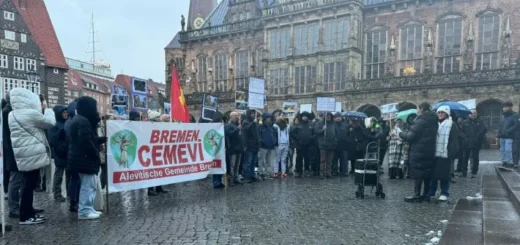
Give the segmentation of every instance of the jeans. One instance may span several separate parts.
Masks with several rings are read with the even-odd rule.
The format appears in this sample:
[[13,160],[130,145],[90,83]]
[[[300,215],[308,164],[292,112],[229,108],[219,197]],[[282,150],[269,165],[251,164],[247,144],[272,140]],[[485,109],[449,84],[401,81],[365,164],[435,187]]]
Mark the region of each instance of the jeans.
[[443,196],[449,197],[449,194],[450,180],[442,180],[436,181],[438,180],[432,180],[430,184],[430,187],[429,196],[432,197],[436,196],[436,192],[438,187],[438,182],[440,182],[440,185],[441,191],[440,195],[445,195]]
[[276,174],[280,172],[280,165],[281,167],[282,173],[284,173],[284,175],[287,171],[287,157],[289,149],[289,145],[287,144],[282,144],[278,146],[276,150],[276,159],[274,163],[274,173]]
[[255,167],[255,163],[257,160],[258,159],[257,152],[249,151],[246,150],[244,153],[243,175],[244,178],[248,178],[251,179],[255,177],[255,173],[254,169]]
[[500,146],[501,160],[503,163],[512,164],[513,162],[512,147],[513,143],[513,139],[510,139],[500,138]]
[[95,213],[94,205],[94,201],[96,194],[97,180],[96,175],[92,174],[83,174],[79,174],[81,180],[81,184],[79,200],[78,208],[79,206],[78,215],[81,216],[87,216],[92,213]]
[[241,158],[241,153],[235,153],[230,155],[230,170],[229,175],[230,181],[238,181],[239,179],[239,174],[240,164],[242,157]]
[[515,139],[513,142],[513,164],[517,165],[519,164],[520,156],[520,139]]
[[12,213],[18,213],[20,208],[20,196],[24,186],[24,174],[23,172],[15,171],[11,171],[10,174],[9,183],[8,198],[9,212]]
[[320,176],[324,177],[326,174],[326,176],[330,176],[332,171],[331,170],[331,165],[332,159],[334,155],[334,150],[321,150],[320,153]]
[[29,219],[34,217],[35,215],[33,207],[34,191],[36,187],[40,170],[36,169],[31,171],[26,172],[22,172],[24,177],[24,185],[22,189],[20,204],[20,221],[25,221]]
[[267,149],[261,148],[258,153],[259,173],[262,176],[268,176],[272,174],[271,172],[275,156],[275,150],[273,149]]
[[[347,174],[348,172],[348,152],[345,150],[338,150],[338,149],[334,152],[334,156],[332,162],[331,171],[332,169],[332,174],[336,174],[338,173],[343,174]],[[338,159],[339,161],[339,172],[338,169]]]
[[471,155],[471,163],[472,161],[471,168],[471,173],[473,174],[477,174],[479,167],[479,154],[480,148],[465,148],[467,149],[463,149],[463,158],[461,161],[462,163],[461,168],[461,172],[463,173],[467,173],[468,169],[468,165]]
[[[310,148],[312,148],[312,146],[308,146],[306,147],[300,148],[296,150],[296,161],[295,172],[298,174],[303,174],[303,171],[304,161],[306,166],[312,161],[311,159],[311,155]],[[311,170],[305,169],[306,171],[310,171]]]
[[80,191],[81,185],[81,180],[79,174],[75,172],[69,172],[70,180],[68,187],[68,196],[70,201],[73,202],[78,202],[79,200]]
[[56,166],[54,175],[53,190],[54,198],[57,198],[62,197],[62,189],[63,175],[65,171],[65,167],[58,167]]

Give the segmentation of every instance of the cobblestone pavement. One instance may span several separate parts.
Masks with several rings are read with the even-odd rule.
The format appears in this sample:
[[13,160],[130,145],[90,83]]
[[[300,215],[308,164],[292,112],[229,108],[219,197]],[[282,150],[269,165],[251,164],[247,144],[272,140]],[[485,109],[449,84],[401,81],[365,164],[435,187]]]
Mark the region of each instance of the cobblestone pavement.
[[[145,191],[134,191],[110,195],[110,213],[95,221],[78,221],[76,217],[68,212],[67,205],[53,202],[50,194],[36,194],[36,207],[45,209],[48,220],[44,225],[20,226],[12,219],[13,230],[0,240],[0,244],[97,244],[291,244],[378,244],[425,244],[428,239],[425,234],[432,230],[439,230],[444,227],[439,221],[449,219],[455,200],[479,192],[479,179],[461,178],[451,187],[452,203],[433,203],[411,204],[403,202],[403,198],[412,192],[412,180],[389,180],[385,175],[382,180],[386,194],[386,200],[376,199],[372,194],[363,200],[357,200],[354,194],[355,188],[352,177],[341,178],[330,180],[288,178],[283,180],[272,180],[221,190],[213,190],[210,186],[209,180],[199,181],[168,186],[170,193],[156,197],[148,197]],[[493,174],[492,164],[483,164],[481,174]],[[495,158],[493,152],[482,152],[484,160],[488,154]]]

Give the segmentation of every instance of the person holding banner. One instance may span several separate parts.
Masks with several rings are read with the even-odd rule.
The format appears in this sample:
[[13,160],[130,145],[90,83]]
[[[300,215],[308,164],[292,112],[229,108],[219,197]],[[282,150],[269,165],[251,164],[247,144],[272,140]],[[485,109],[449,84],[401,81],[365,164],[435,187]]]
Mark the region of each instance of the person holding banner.
[[332,178],[331,166],[333,158],[337,145],[337,127],[333,120],[333,114],[327,111],[325,118],[320,122],[316,133],[319,137],[320,159],[320,179],[328,178]]
[[[345,177],[348,176],[348,154],[347,149],[348,151],[349,126],[343,119],[341,112],[335,112],[334,119],[337,132],[337,146],[334,155],[331,168],[332,168],[332,174],[333,176],[337,175]],[[338,166],[338,160],[339,162],[339,169]]]
[[230,115],[230,122],[225,125],[226,147],[226,152],[230,158],[229,162],[230,164],[228,174],[231,187],[235,184],[243,184],[239,178],[239,172],[241,160],[242,156],[243,148],[242,138],[240,133],[243,126],[239,122],[240,118],[240,114],[237,112],[232,112]]
[[70,170],[78,173],[80,177],[81,183],[79,202],[78,218],[82,220],[92,219],[96,219],[100,218],[101,212],[94,210],[94,200],[96,195],[97,183],[97,175],[100,170],[101,161],[100,154],[100,144],[106,142],[107,137],[98,137],[97,132],[97,128],[101,119],[97,110],[97,101],[91,97],[83,96],[78,99],[77,104],[77,114],[70,123],[70,143],[68,155],[68,166]]
[[56,123],[54,112],[50,109],[48,109],[45,101],[40,101],[40,97],[26,89],[20,88],[15,88],[10,91],[11,103],[13,110],[9,115],[8,122],[11,133],[13,152],[19,171],[23,172],[24,176],[24,186],[22,190],[20,205],[20,212],[19,223],[22,225],[30,225],[43,223],[45,217],[36,213],[33,207],[34,192],[37,184],[40,169],[51,164],[51,150],[47,141],[44,130],[54,127]]
[[259,145],[258,128],[258,117],[256,117],[256,110],[247,110],[246,115],[247,119],[243,121],[242,126],[242,135],[245,148],[244,153],[243,176],[249,184],[258,180],[255,176],[255,163],[258,158]]
[[[160,113],[149,109],[147,113],[148,119],[148,121],[155,122],[160,122],[165,120],[161,120],[161,115]],[[162,193],[169,193],[161,186],[158,186],[154,187],[149,187],[148,189],[148,193],[146,193],[150,196],[156,196]],[[135,121],[137,120],[133,120],[131,121]],[[167,118],[162,118],[165,119]]]

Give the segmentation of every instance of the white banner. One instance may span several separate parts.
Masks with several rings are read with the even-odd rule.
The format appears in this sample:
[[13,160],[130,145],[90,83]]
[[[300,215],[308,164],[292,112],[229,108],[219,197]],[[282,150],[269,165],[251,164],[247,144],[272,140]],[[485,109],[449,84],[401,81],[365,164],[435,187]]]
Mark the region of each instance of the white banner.
[[318,97],[317,100],[317,109],[315,109],[319,112],[334,112],[336,108],[336,103],[335,98],[329,97]]
[[264,109],[265,107],[264,98],[266,97],[262,94],[250,93],[248,95],[248,106],[249,108]]
[[251,77],[249,79],[249,93],[264,94],[265,92],[265,80],[263,79]]
[[108,173],[108,185],[110,193],[139,189],[206,178],[210,174],[225,174],[226,170],[224,129],[223,123],[209,123],[205,124],[187,123],[174,123],[123,121],[115,121],[111,120],[107,122],[108,151],[107,155]]
[[459,101],[457,102],[464,105],[470,110],[476,109],[476,99],[472,99],[468,100]]

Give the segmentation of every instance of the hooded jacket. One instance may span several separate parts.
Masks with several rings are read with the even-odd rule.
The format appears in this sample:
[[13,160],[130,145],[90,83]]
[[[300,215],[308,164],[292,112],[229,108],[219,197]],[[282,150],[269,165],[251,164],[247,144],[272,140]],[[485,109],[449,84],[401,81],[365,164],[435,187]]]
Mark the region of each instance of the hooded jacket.
[[278,139],[276,131],[273,125],[271,124],[267,124],[266,121],[267,118],[271,118],[272,121],[272,115],[269,113],[264,113],[263,116],[262,120],[263,124],[259,126],[258,130],[259,130],[258,134],[260,138],[260,147],[264,149],[275,149],[278,144],[277,139]]
[[290,143],[290,127],[285,120],[279,119],[278,119],[274,125],[273,125],[276,131],[277,139],[277,144],[280,145],[280,144],[289,145]]
[[[252,152],[257,152],[260,148],[258,132],[258,124],[254,122],[255,118],[253,118],[257,115],[255,110],[247,110],[246,115],[246,120],[243,121],[242,126],[242,133],[245,150]],[[255,116],[252,117],[250,116],[253,111],[255,115]]]
[[462,146],[465,148],[480,148],[484,142],[485,136],[487,132],[487,127],[481,119],[478,117],[474,119],[470,118],[463,121],[460,128],[460,133],[462,140]]
[[338,141],[337,145],[337,149],[346,150],[348,150],[349,141],[350,127],[344,120],[342,120],[338,122],[334,121],[335,127],[336,125],[337,137],[337,141]]
[[[336,125],[333,119],[333,115],[332,113],[328,113],[326,114],[331,116],[331,120],[329,120],[328,121],[326,115],[323,120],[317,123],[317,125],[315,129],[317,134],[319,138],[319,146],[320,150],[335,150],[337,146],[337,136]],[[327,126],[326,130],[326,134],[324,129],[323,128],[325,125],[325,120],[327,120],[327,121],[326,126]]]
[[426,179],[431,178],[431,176],[435,167],[435,157],[438,126],[438,118],[435,112],[431,111],[427,111],[416,118],[409,131],[403,132],[400,133],[399,137],[410,144],[409,153],[409,176],[416,179]]
[[45,109],[42,115],[42,108],[39,96],[23,88],[16,88],[10,91],[10,100],[13,111],[9,113],[8,120],[9,126],[11,133],[12,146],[14,155],[19,171],[29,171],[41,168],[50,164],[51,160],[51,150],[47,141],[44,130],[54,127],[56,123],[54,112],[50,109]]
[[11,135],[8,120],[8,116],[12,109],[10,103],[9,96],[7,96],[5,106],[2,107],[2,122],[3,122],[2,126],[3,154],[4,154],[3,158],[4,162],[3,164],[6,171],[18,171],[18,169],[14,155],[12,146]]
[[295,143],[295,147],[298,149],[303,149],[312,145],[313,145],[314,140],[315,138],[315,134],[314,129],[312,124],[309,120],[305,121],[304,122],[301,118],[305,116],[305,117],[309,118],[310,114],[306,112],[302,112],[299,116],[298,124],[297,124],[292,128],[290,137]]
[[100,162],[99,141],[96,129],[100,119],[97,110],[97,103],[92,97],[83,96],[78,99],[77,104],[77,113],[70,123],[70,142],[68,155],[67,168],[70,171],[86,174],[98,174],[100,167]]
[[53,108],[55,114],[56,122],[56,126],[48,130],[48,139],[52,152],[55,164],[58,167],[66,167],[67,161],[68,148],[68,144],[65,129],[65,125],[66,119],[63,118],[62,113],[67,110],[67,107],[63,105],[58,105]]

